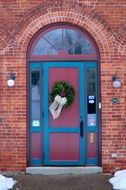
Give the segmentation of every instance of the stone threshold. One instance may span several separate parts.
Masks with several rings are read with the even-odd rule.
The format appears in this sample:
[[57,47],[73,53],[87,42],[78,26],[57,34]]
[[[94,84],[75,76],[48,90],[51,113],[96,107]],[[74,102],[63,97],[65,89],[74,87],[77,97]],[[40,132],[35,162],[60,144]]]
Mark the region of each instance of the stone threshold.
[[59,175],[70,174],[74,175],[85,174],[98,173],[102,173],[103,170],[102,167],[97,166],[79,167],[49,167],[45,166],[43,167],[27,167],[26,170],[26,174],[35,174],[50,175]]

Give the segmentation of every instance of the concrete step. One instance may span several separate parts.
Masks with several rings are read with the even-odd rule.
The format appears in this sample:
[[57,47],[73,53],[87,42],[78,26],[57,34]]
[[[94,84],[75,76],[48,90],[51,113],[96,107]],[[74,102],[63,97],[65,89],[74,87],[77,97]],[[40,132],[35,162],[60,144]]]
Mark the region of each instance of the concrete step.
[[96,166],[93,166],[89,167],[27,167],[26,170],[26,174],[35,174],[50,175],[56,175],[71,174],[75,175],[82,174],[98,173],[102,173],[103,169],[102,171],[102,167]]

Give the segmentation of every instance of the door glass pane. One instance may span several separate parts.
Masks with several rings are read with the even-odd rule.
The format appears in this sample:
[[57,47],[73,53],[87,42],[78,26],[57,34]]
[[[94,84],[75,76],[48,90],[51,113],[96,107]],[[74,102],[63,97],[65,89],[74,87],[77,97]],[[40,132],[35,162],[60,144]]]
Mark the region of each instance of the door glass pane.
[[64,48],[67,49],[75,45],[76,44],[76,40],[77,42],[81,36],[79,32],[72,30],[68,29],[64,29],[63,33],[64,35]]
[[31,97],[32,103],[32,126],[38,127],[39,125],[40,127],[40,71],[38,70],[32,70],[31,76],[32,80],[32,89],[31,93],[32,93]]
[[87,39],[78,32],[73,30],[68,29],[64,29],[63,33],[64,35],[64,48],[67,49],[67,53],[72,54],[92,54],[93,52],[92,46],[91,45]]
[[45,33],[41,36],[40,37],[33,46],[31,55],[41,56],[48,55],[56,55],[60,53],[71,54],[79,54],[77,55],[84,54],[91,54],[95,53],[94,48],[86,35],[82,35],[82,33],[73,29],[69,28],[63,28],[59,27],[57,30],[57,28],[47,32],[48,33]]
[[[75,92],[75,97],[73,103],[67,108],[63,108],[61,112],[59,117],[58,118],[54,120],[49,110],[49,123],[50,127],[78,127],[79,123],[79,93],[78,76],[78,69],[76,68],[56,68],[54,67],[49,69],[49,94],[50,94],[55,83],[60,81],[64,81],[71,85],[74,88]],[[50,104],[51,106],[51,103]],[[57,107],[58,109],[58,106]]]
[[58,52],[52,44],[48,43],[49,42],[45,40],[47,39],[41,38],[37,43],[33,49],[33,55],[47,55],[58,54]]
[[89,41],[85,38],[82,38],[82,36],[79,40],[79,46],[81,50],[81,52],[79,53],[84,54],[90,54],[94,53],[93,49]]
[[53,30],[49,32],[44,35],[44,38],[58,50],[61,50],[62,48],[62,29],[56,29],[54,30]]
[[95,126],[96,124],[96,69],[94,68],[88,68],[87,71],[87,77],[88,85],[87,89],[88,88],[87,98],[87,102],[88,118],[88,126]]

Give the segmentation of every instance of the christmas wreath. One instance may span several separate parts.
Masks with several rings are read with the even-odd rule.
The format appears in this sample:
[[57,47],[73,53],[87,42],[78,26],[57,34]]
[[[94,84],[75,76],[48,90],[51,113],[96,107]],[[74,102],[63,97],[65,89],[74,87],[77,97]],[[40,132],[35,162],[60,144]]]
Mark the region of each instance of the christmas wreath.
[[57,95],[61,96],[62,97],[66,97],[67,101],[64,106],[66,108],[67,108],[73,103],[75,96],[75,91],[73,87],[71,85],[64,81],[58,81],[60,82],[55,82],[51,92],[50,95],[50,99],[51,103],[52,103]]

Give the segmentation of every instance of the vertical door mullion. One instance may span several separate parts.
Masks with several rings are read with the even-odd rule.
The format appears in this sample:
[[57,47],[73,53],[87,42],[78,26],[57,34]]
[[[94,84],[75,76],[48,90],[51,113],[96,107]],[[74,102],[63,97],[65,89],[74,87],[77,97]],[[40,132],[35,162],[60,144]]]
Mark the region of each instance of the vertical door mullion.
[[49,149],[48,136],[49,136],[48,131],[48,66],[45,62],[43,65],[43,69],[44,73],[43,81],[44,85],[43,83],[44,91],[44,99],[43,103],[44,109],[44,164],[48,163],[49,159],[48,154]]

